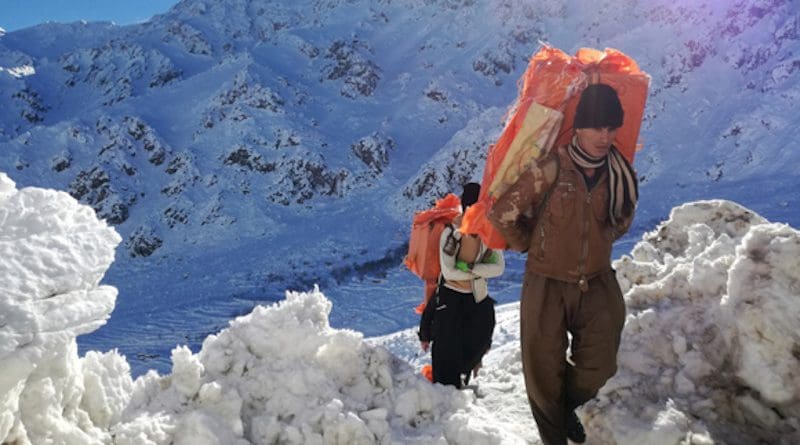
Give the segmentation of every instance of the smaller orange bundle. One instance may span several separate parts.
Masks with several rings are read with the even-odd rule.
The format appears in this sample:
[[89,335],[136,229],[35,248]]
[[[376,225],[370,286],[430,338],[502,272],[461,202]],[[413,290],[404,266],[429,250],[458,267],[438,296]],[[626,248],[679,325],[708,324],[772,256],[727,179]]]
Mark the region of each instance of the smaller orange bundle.
[[431,364],[427,364],[422,367],[421,372],[421,373],[429,382],[433,383],[433,375],[432,366]]
[[413,219],[408,252],[403,262],[409,270],[425,282],[425,289],[423,301],[415,310],[420,315],[435,290],[441,270],[439,259],[439,243],[442,231],[449,224],[461,213],[461,206],[460,199],[455,195],[451,193],[436,202],[433,208],[416,213]]

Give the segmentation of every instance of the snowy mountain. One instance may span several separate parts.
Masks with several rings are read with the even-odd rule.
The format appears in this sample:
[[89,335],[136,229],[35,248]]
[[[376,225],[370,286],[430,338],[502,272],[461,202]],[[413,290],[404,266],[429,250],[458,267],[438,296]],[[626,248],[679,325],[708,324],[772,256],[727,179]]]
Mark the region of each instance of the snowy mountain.
[[[19,190],[4,173],[0,176],[0,318],[0,443],[118,444],[123,445],[212,444],[525,444],[540,443],[525,397],[519,342],[519,303],[499,306],[493,345],[478,376],[466,391],[427,382],[416,370],[430,357],[421,355],[413,329],[365,340],[361,332],[330,327],[331,302],[317,289],[306,293],[288,292],[285,300],[232,320],[226,328],[207,337],[196,354],[183,344],[172,349],[169,374],[152,371],[133,379],[129,362],[116,350],[78,354],[75,336],[96,329],[110,318],[117,289],[99,284],[121,240],[114,230],[66,193],[30,187]],[[630,254],[615,262],[628,310],[619,357],[619,372],[581,411],[592,444],[639,445],[770,443],[788,445],[800,441],[799,323],[800,233],[787,225],[774,223],[728,200],[690,202],[672,210],[669,219],[643,236]]]
[[[82,345],[99,348],[120,347],[139,374],[149,367],[167,370],[169,348],[185,342],[196,348],[205,336],[260,302],[280,299],[285,289],[308,290],[318,282],[334,303],[331,324],[358,328],[373,336],[412,325],[419,284],[400,268],[411,214],[467,180],[480,180],[486,149],[502,131],[503,117],[517,95],[516,82],[541,40],[570,52],[582,46],[615,47],[634,57],[653,78],[636,166],[642,181],[641,204],[633,232],[619,244],[621,253],[665,217],[673,206],[694,199],[731,198],[776,221],[800,224],[797,195],[800,155],[795,104],[800,96],[800,7],[795,0],[586,2],[582,1],[331,0],[327,1],[186,0],[146,23],[121,27],[106,23],[47,24],[0,35],[0,168],[19,184],[65,190],[115,227],[123,239],[105,281],[121,291],[115,314],[106,327],[82,339]],[[518,282],[519,262],[512,257],[510,270],[497,286]]]

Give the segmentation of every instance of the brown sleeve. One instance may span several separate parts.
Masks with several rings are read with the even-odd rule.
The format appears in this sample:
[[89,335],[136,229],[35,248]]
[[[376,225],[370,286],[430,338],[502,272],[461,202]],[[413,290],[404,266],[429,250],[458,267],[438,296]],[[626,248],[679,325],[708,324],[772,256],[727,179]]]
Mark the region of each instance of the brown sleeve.
[[535,214],[548,191],[555,181],[558,169],[557,154],[546,157],[524,172],[517,181],[506,190],[497,200],[490,210],[488,216],[489,220],[505,239],[510,249],[525,252],[529,247],[531,238],[535,223]]
[[633,219],[633,213],[629,216],[623,217],[619,223],[615,226],[612,226],[611,229],[613,236],[614,241],[615,241],[622,237],[628,230],[630,226]]
[[623,217],[617,225],[612,227],[613,237],[615,241],[620,238],[626,233],[627,233],[632,223],[634,217],[635,209],[628,214],[628,215]]

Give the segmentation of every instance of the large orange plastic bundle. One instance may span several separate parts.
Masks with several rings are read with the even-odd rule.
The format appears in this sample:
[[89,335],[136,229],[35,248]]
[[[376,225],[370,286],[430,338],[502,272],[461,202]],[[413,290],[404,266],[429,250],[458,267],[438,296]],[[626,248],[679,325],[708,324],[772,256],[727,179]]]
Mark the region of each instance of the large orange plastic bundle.
[[436,202],[433,208],[416,213],[413,219],[408,252],[403,263],[416,275],[425,281],[425,288],[423,302],[414,310],[421,314],[434,291],[441,271],[439,260],[439,243],[442,231],[456,217],[461,213],[461,206],[460,199],[455,195],[451,193]]
[[613,87],[619,95],[625,115],[623,125],[618,132],[614,144],[632,164],[634,158],[649,85],[649,76],[641,70],[633,59],[614,49],[599,50],[586,48],[580,49],[573,57],[554,47],[544,46],[532,57],[521,81],[521,90],[512,115],[497,142],[490,147],[485,167],[479,201],[468,209],[461,224],[461,232],[479,234],[487,246],[501,249],[506,247],[506,242],[485,217],[494,202],[533,162],[554,147],[567,143],[571,136],[575,110],[581,93],[591,83],[605,83]]

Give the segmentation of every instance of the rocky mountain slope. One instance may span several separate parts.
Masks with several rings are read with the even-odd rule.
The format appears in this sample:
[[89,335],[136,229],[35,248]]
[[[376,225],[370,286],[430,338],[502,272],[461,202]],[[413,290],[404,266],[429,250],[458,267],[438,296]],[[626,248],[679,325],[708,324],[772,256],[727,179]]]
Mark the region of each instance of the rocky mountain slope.
[[[615,47],[633,56],[653,78],[636,164],[642,183],[642,201],[634,232],[648,229],[676,204],[698,198],[733,198],[774,220],[797,223],[799,154],[796,103],[800,95],[800,7],[795,0],[741,0],[736,2],[643,0],[611,1],[327,0],[287,2],[262,0],[184,1],[146,23],[122,27],[106,23],[48,24],[0,35],[0,168],[19,184],[61,189],[93,208],[124,236],[107,281],[120,289],[119,323],[149,317],[155,342],[201,338],[202,332],[173,328],[188,317],[202,317],[206,330],[285,288],[301,289],[368,276],[379,281],[400,264],[411,214],[467,180],[480,180],[486,149],[502,130],[504,115],[516,97],[516,82],[541,40],[570,52],[582,46]],[[372,303],[376,308],[397,297],[388,284]],[[336,303],[347,304],[349,295],[328,294]]]

